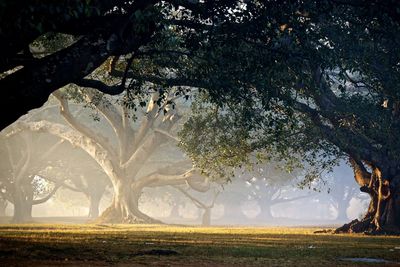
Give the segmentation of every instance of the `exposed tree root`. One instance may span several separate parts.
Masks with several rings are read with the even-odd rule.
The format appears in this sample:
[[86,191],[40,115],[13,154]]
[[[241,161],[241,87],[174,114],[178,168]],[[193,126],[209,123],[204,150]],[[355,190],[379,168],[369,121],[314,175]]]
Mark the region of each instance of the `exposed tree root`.
[[354,220],[349,223],[345,224],[334,231],[334,233],[338,234],[339,233],[362,233],[370,235],[400,235],[400,229],[396,227],[391,226],[393,227],[388,226],[381,228],[383,229],[378,229],[371,218],[365,218],[361,220],[361,221],[357,219]]
[[142,213],[135,214],[131,212],[127,215],[125,216],[124,217],[120,211],[111,206],[111,207],[108,208],[101,214],[102,215],[92,222],[97,223],[108,223],[129,224],[162,224],[162,222],[158,220],[152,218]]

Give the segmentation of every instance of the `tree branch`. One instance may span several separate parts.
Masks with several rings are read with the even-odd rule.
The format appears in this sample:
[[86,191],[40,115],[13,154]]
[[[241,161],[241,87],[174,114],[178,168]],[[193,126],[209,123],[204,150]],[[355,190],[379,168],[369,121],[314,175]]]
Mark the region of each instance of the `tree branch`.
[[73,82],[77,85],[82,87],[93,88],[103,93],[111,95],[118,95],[122,93],[125,89],[125,87],[120,85],[116,85],[112,86],[106,84],[99,80],[95,80],[86,78]]
[[56,192],[61,186],[61,182],[60,184],[56,184],[52,191],[45,197],[44,197],[40,199],[34,200],[32,201],[32,205],[36,205],[44,203],[50,199]]
[[51,123],[46,121],[30,122],[25,122],[21,121],[14,124],[10,132],[7,133],[6,136],[11,136],[15,134],[24,130],[30,130],[36,132],[46,132],[64,139],[71,143],[74,146],[78,146],[89,154],[103,169],[106,174],[110,177],[114,177],[118,176],[116,167],[114,167],[114,163],[109,154],[110,152],[105,149],[97,143],[91,139],[75,131],[64,125],[55,123]]
[[163,130],[159,129],[154,129],[155,132],[160,133],[179,143],[180,141],[180,139],[175,136],[171,135],[171,134]]
[[297,200],[307,198],[311,196],[309,195],[302,195],[304,196],[300,196],[291,198],[281,198],[275,199],[271,201],[271,205],[279,204],[282,203],[291,202]]
[[115,156],[116,154],[114,149],[105,137],[98,133],[94,133],[91,129],[87,127],[76,119],[72,114],[69,108],[68,102],[64,97],[60,91],[55,91],[53,94],[57,99],[60,103],[61,107],[60,112],[63,117],[68,123],[70,126],[81,134],[92,140],[109,152],[110,155]]

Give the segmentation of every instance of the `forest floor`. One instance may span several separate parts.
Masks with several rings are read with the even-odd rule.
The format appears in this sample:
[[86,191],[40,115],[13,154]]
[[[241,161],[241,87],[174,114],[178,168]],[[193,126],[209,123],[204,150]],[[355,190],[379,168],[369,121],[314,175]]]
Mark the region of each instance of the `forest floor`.
[[137,225],[63,224],[28,224],[20,225],[2,224],[0,228],[0,266],[165,266],[400,266],[400,236],[374,236],[349,234],[313,233],[322,228],[262,227],[194,227],[155,225]]

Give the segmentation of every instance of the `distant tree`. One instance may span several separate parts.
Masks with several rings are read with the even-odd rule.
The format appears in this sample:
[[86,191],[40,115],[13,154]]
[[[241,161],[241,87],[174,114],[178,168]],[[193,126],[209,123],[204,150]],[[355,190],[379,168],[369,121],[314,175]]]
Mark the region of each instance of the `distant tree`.
[[[94,219],[99,216],[99,206],[102,198],[106,191],[107,186],[111,185],[108,178],[96,162],[91,159],[85,152],[79,149],[72,149],[72,146],[68,144],[62,151],[62,156],[57,165],[49,166],[42,172],[40,176],[48,181],[57,183],[57,181],[64,181],[61,187],[62,191],[72,191],[84,194],[89,203],[89,208],[88,217]],[[57,154],[53,152],[53,157],[57,156]]]
[[94,219],[98,217],[100,213],[100,202],[107,189],[110,184],[109,180],[100,169],[96,166],[98,168],[89,170],[86,169],[86,173],[82,175],[82,171],[80,176],[76,176],[75,179],[71,179],[74,186],[76,188],[80,191],[85,195],[89,202],[89,208],[88,217]]
[[4,159],[1,163],[1,174],[0,185],[2,198],[13,204],[14,208],[13,222],[23,222],[32,220],[32,206],[44,203],[53,196],[59,187],[63,185],[63,180],[57,180],[49,181],[44,179],[38,175],[45,169],[48,164],[51,165],[52,158],[50,156],[53,152],[59,148],[62,143],[56,138],[39,136],[30,132],[22,132],[11,138],[2,138],[1,143],[2,149],[1,154]]
[[189,192],[190,188],[186,188],[175,186],[175,188],[179,191],[191,201],[192,201],[195,206],[200,210],[201,210],[201,225],[204,226],[210,226],[211,224],[211,215],[212,209],[214,206],[217,198],[220,193],[220,191],[214,188],[213,193],[211,200],[208,200],[209,203],[207,203],[198,198]]
[[337,211],[337,216],[336,220],[341,221],[346,221],[349,219],[347,214],[347,210],[350,206],[350,202],[353,198],[357,198],[360,194],[360,191],[358,185],[355,181],[348,178],[352,171],[350,168],[342,164],[338,167],[334,168],[332,172],[329,176],[325,178],[329,192],[328,196],[332,204]]
[[250,192],[248,198],[250,200],[257,200],[261,209],[257,218],[266,221],[273,219],[271,207],[277,204],[290,203],[295,205],[297,200],[310,197],[311,196],[310,192],[303,192],[297,188],[297,184],[299,181],[299,177],[301,174],[298,169],[292,172],[288,172],[283,169],[280,169],[278,165],[271,163],[269,164],[259,164],[253,167],[253,171],[242,174],[240,178],[247,185]]

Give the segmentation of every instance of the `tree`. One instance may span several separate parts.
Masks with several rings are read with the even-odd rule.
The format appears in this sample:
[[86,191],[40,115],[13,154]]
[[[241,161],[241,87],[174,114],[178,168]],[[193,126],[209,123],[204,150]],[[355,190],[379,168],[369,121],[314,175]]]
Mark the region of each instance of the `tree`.
[[104,173],[97,165],[95,169],[86,167],[79,175],[75,176],[75,179],[71,179],[74,185],[75,191],[81,191],[87,198],[89,202],[89,209],[88,218],[96,219],[99,215],[100,202],[107,189],[106,187],[110,185],[109,180]]
[[45,171],[41,173],[41,177],[51,182],[56,183],[59,181],[63,181],[61,188],[70,191],[78,192],[84,194],[89,203],[89,208],[88,217],[94,219],[98,217],[99,213],[99,206],[102,198],[106,191],[107,186],[111,186],[109,180],[98,164],[83,151],[79,149],[73,148],[70,144],[66,144],[63,148],[61,153],[52,153],[52,158],[59,158],[57,165],[48,166]]
[[[400,220],[398,214],[399,199],[398,130],[399,124],[398,67],[399,16],[397,12],[398,3],[394,1],[374,1],[370,3],[356,0],[342,1],[294,1],[289,4],[283,1],[198,1],[171,1],[143,1],[122,2],[116,1],[95,1],[85,4],[73,1],[68,2],[70,9],[58,8],[56,3],[48,9],[42,5],[18,8],[16,4],[5,2],[2,23],[8,27],[3,36],[10,41],[3,50],[6,70],[12,70],[0,83],[0,87],[9,89],[4,101],[13,104],[14,110],[6,110],[3,104],[0,112],[12,115],[4,119],[6,125],[31,108],[43,103],[54,90],[71,82],[110,93],[120,93],[128,83],[130,89],[138,88],[137,84],[147,81],[163,85],[195,86],[207,89],[210,99],[220,107],[227,103],[234,109],[235,134],[258,133],[262,138],[247,147],[247,151],[273,143],[277,152],[288,157],[288,148],[302,152],[316,165],[325,153],[327,159],[346,154],[352,158],[357,180],[364,191],[370,193],[372,200],[371,208],[365,218],[351,226],[351,231],[398,231]],[[22,68],[12,69],[11,58],[50,28],[53,32],[76,33],[77,19],[81,38],[72,45],[32,63],[21,62]],[[130,51],[134,55],[125,62],[120,85],[113,86],[87,76],[110,56],[127,55]],[[8,25],[22,17],[30,18],[26,24]],[[65,16],[64,10],[70,10],[73,15]],[[330,165],[329,161],[320,164],[320,168]],[[136,82],[127,83],[128,76]],[[96,21],[95,27],[89,22]]]
[[[243,39],[249,44],[248,53],[237,59],[236,69],[229,64],[219,76],[229,85],[223,96],[209,92],[212,103],[217,103],[211,112],[196,115],[182,135],[187,141],[186,149],[190,150],[192,156],[215,154],[225,158],[225,162],[234,164],[233,158],[239,161],[246,161],[242,154],[263,149],[279,159],[290,159],[294,155],[304,155],[300,161],[321,170],[333,166],[338,157],[349,157],[355,173],[355,178],[362,190],[371,195],[371,206],[362,221],[356,220],[337,231],[365,231],[391,233],[399,231],[400,223],[399,210],[399,145],[397,135],[399,125],[398,69],[393,67],[399,56],[395,47],[399,36],[399,19],[385,4],[373,6],[357,2],[352,4],[342,2],[337,5],[331,5],[327,12],[317,13],[312,8],[299,11],[297,21],[290,17],[281,26],[276,28],[276,36],[244,34]],[[200,136],[188,133],[195,127],[220,128],[207,135]],[[225,150],[228,136],[236,136],[242,148],[233,150]],[[311,182],[321,171],[313,171],[306,179]],[[220,56],[230,52],[229,46],[218,51]],[[237,72],[244,79],[228,80]],[[273,48],[279,48],[279,54],[268,53]],[[211,136],[220,143],[206,141]],[[228,121],[223,128],[219,126],[221,121]],[[259,54],[252,53],[254,47],[258,47]],[[377,6],[383,8],[377,13]]]
[[[0,39],[5,40],[0,47],[0,72],[2,76],[0,83],[0,88],[7,88],[3,95],[3,103],[9,103],[8,107],[1,105],[2,118],[0,127],[2,129],[30,110],[42,106],[53,91],[71,83],[79,84],[85,87],[93,87],[105,93],[112,94],[119,94],[126,88],[125,79],[118,85],[110,86],[96,79],[85,78],[104,63],[109,57],[127,55],[131,55],[132,61],[156,39],[162,38],[162,44],[176,42],[176,38],[169,33],[173,28],[181,27],[186,29],[184,34],[191,38],[191,32],[195,28],[200,30],[212,20],[223,22],[244,16],[244,10],[238,10],[239,1],[208,1],[204,2],[179,0],[157,1],[138,0],[129,2],[116,0],[99,1],[101,0],[83,2],[78,0],[69,1],[63,0],[49,3],[14,1],[2,1],[0,17],[1,32]],[[66,34],[72,36],[74,41],[67,43],[55,50],[36,55],[32,45],[38,42],[43,46],[47,45],[48,37],[54,34]],[[258,5],[256,0],[255,3],[247,3],[248,8]],[[174,58],[177,53],[173,52],[169,59]],[[194,45],[199,42],[193,39]],[[161,51],[152,51],[157,53]]]
[[90,128],[85,124],[85,113],[71,108],[67,94],[62,92],[55,92],[54,96],[60,104],[61,110],[60,114],[68,126],[57,122],[44,120],[34,121],[27,121],[21,120],[11,127],[9,135],[28,129],[32,131],[46,132],[62,139],[83,150],[92,157],[107,175],[113,186],[113,201],[109,208],[104,211],[99,220],[103,222],[123,222],[127,223],[146,222],[159,222],[139,210],[139,200],[143,188],[170,185],[188,184],[192,188],[198,191],[207,191],[209,187],[208,179],[200,174],[192,165],[190,161],[184,159],[179,152],[176,157],[169,154],[169,163],[163,166],[150,166],[146,164],[151,157],[155,157],[165,148],[175,150],[174,146],[167,145],[178,141],[174,134],[177,123],[181,117],[178,107],[178,96],[173,92],[168,92],[161,98],[158,91],[154,91],[151,87],[147,90],[152,90],[152,96],[146,104],[146,99],[140,99],[135,110],[120,104],[121,99],[111,99],[94,91],[77,89],[69,93],[93,108],[101,123],[97,123],[91,118],[86,117],[87,121],[92,124]]
[[310,197],[310,194],[301,193],[300,196],[295,187],[300,175],[299,169],[292,172],[287,172],[279,168],[279,165],[273,163],[261,165],[259,164],[253,167],[253,171],[242,174],[240,178],[245,181],[246,185],[250,188],[249,200],[257,200],[259,203],[261,211],[258,217],[262,220],[268,221],[273,219],[271,209],[273,205],[291,202],[295,203],[297,200]]
[[204,226],[210,226],[211,224],[211,211],[215,204],[215,202],[220,192],[216,189],[213,190],[213,193],[211,201],[208,205],[203,201],[197,198],[192,194],[189,192],[190,188],[185,188],[187,189],[177,186],[174,187],[190,200],[202,211],[201,220],[201,225]]
[[337,167],[333,169],[332,174],[328,174],[327,177],[324,177],[326,184],[325,186],[328,187],[329,196],[328,196],[332,204],[338,212],[336,220],[342,222],[348,220],[347,211],[350,205],[350,201],[358,196],[360,192],[358,185],[354,180],[349,179],[349,175],[350,177],[352,169],[342,163],[346,162],[341,162],[342,164]]
[[2,178],[0,182],[2,198],[13,204],[14,208],[13,222],[24,222],[32,220],[32,206],[44,203],[52,197],[58,189],[62,186],[65,179],[61,180],[47,180],[37,176],[44,172],[47,166],[55,163],[50,156],[55,150],[59,149],[62,143],[55,138],[39,136],[29,132],[22,132],[10,138],[2,138],[2,154],[5,159],[2,163],[1,168]]

